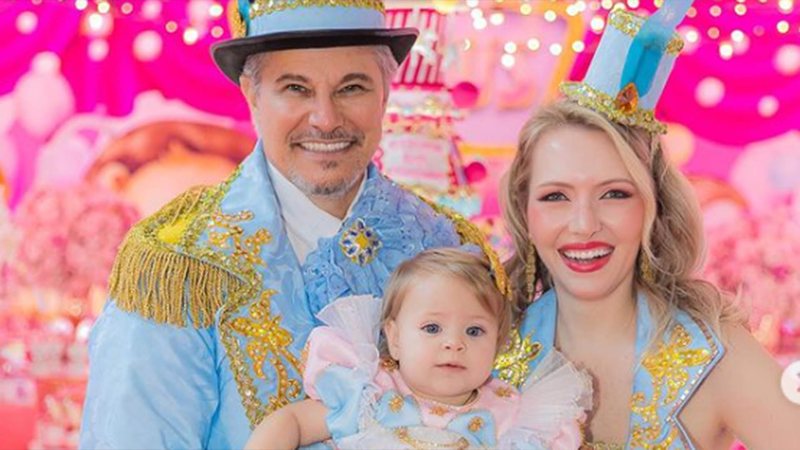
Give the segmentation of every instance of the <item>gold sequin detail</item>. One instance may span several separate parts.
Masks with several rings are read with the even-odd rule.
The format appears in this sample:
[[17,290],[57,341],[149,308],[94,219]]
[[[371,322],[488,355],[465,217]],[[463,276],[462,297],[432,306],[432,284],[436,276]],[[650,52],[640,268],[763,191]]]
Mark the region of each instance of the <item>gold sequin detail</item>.
[[439,405],[434,405],[429,409],[430,414],[437,416],[443,416],[449,412],[449,409],[443,406]]
[[678,396],[689,382],[689,374],[687,368],[707,365],[711,361],[712,353],[707,348],[691,349],[692,337],[682,325],[676,325],[671,331],[668,343],[660,343],[655,351],[647,355],[643,360],[642,365],[651,377],[653,389],[651,398],[647,399],[643,392],[634,393],[632,397],[632,413],[641,417],[644,425],[634,425],[631,434],[631,448],[668,449],[677,436],[677,428],[673,427],[665,440],[657,442],[664,426],[671,426],[669,417],[659,417],[659,407],[668,406],[678,400]]
[[586,442],[581,446],[581,450],[624,450],[625,446],[622,444],[611,443],[607,443],[600,441],[596,442]]
[[511,388],[504,386],[500,387],[498,387],[494,392],[497,397],[504,398],[508,398],[512,396],[513,392]]
[[403,397],[399,395],[395,395],[389,400],[388,404],[390,411],[395,413],[399,412],[402,408],[404,401]]
[[451,443],[438,443],[420,440],[412,437],[406,427],[398,427],[393,430],[395,437],[402,442],[408,445],[413,449],[417,450],[444,449],[449,449],[466,450],[469,446],[469,441],[462,437],[456,441]]
[[385,13],[385,8],[383,0],[256,0],[251,4],[250,13],[251,18],[255,18],[264,15],[302,7],[351,7],[369,9],[375,10],[381,13]]
[[297,379],[289,379],[283,360],[287,361],[299,370],[301,362],[287,349],[293,341],[291,334],[280,326],[281,317],[270,315],[270,298],[277,292],[268,289],[262,292],[259,302],[251,306],[249,313],[250,319],[243,317],[237,317],[230,323],[233,330],[250,338],[246,346],[246,351],[252,360],[254,372],[258,378],[268,379],[262,370],[268,357],[277,375],[277,390],[275,395],[269,398],[269,409],[273,410],[287,404],[287,399],[297,399],[300,393],[300,384]]
[[[646,19],[626,10],[615,9],[608,15],[608,24],[620,31],[634,38],[641,28]],[[666,52],[672,55],[678,55],[685,45],[679,33],[674,33],[672,38],[667,45]]]
[[[230,358],[231,367],[251,426],[259,424],[265,415],[301,397],[301,382],[288,376],[287,364],[291,366],[299,375],[301,363],[287,348],[292,342],[292,336],[280,326],[280,316],[271,317],[270,301],[276,291],[262,288],[263,280],[257,267],[266,267],[266,262],[260,258],[261,248],[273,239],[267,229],[259,229],[250,235],[246,235],[240,223],[255,219],[251,210],[232,214],[224,214],[217,209],[208,222],[208,247],[200,248],[198,256],[226,268],[247,281],[229,293],[230,300],[223,306],[220,318],[220,336]],[[267,360],[275,372],[276,384],[274,395],[268,396],[266,405],[258,398],[258,390],[250,374],[251,367],[248,363],[248,357],[252,364],[252,370],[256,377],[267,379],[264,369]],[[234,317],[235,313],[255,299],[255,303],[250,308],[248,317]],[[236,335],[248,337],[244,350]]]
[[638,108],[629,115],[616,107],[615,98],[589,85],[582,82],[565,82],[560,85],[561,92],[569,98],[582,106],[592,109],[605,115],[611,120],[627,126],[638,126],[652,133],[665,134],[667,129],[665,125],[656,119],[653,111],[640,108]]
[[339,244],[342,251],[351,261],[361,266],[367,265],[375,259],[379,251],[383,245],[374,229],[368,227],[363,219],[359,218],[354,222],[349,229],[342,234]]
[[233,38],[244,38],[247,34],[247,27],[238,8],[238,0],[229,0],[227,8],[227,17],[230,31]]
[[539,354],[542,348],[541,342],[531,342],[530,336],[522,338],[518,329],[514,328],[511,333],[511,340],[507,350],[500,353],[496,358],[494,367],[498,372],[498,378],[518,388],[522,386],[526,379],[529,371],[529,365]]
[[480,430],[484,425],[484,420],[480,417],[475,417],[470,420],[468,427],[469,431],[470,431],[474,433]]

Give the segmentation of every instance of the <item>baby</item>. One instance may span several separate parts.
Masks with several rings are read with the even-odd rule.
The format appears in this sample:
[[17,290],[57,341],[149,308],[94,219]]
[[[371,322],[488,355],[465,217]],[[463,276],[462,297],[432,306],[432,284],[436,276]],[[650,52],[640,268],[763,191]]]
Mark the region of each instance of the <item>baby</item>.
[[326,326],[316,328],[308,339],[304,383],[309,399],[291,404],[267,416],[255,430],[245,448],[258,449],[293,448],[332,439],[338,449],[486,448],[577,449],[582,441],[580,426],[591,400],[591,382],[555,350],[548,354],[520,391],[491,375],[495,357],[506,341],[511,324],[511,303],[497,290],[489,263],[482,257],[458,248],[427,250],[400,265],[390,279],[385,292],[385,304],[369,295],[341,298],[323,309],[318,316]]

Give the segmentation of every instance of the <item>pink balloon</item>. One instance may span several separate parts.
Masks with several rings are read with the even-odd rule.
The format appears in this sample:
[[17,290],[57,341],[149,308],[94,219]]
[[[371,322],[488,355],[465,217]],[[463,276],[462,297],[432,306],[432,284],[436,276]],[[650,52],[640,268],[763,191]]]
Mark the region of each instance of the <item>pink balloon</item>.
[[67,80],[59,73],[57,62],[50,61],[57,56],[50,54],[41,54],[34,58],[32,71],[27,73],[20,78],[12,94],[14,99],[19,123],[33,136],[40,139],[45,139],[66,119],[73,114],[75,106],[75,99]]
[[479,182],[484,179],[487,175],[487,170],[485,166],[480,162],[474,161],[466,166],[464,169],[464,173],[467,180],[471,184]]
[[476,103],[479,97],[479,89],[476,85],[469,82],[460,82],[451,88],[451,95],[454,103],[457,108],[464,108],[464,109],[473,107]]

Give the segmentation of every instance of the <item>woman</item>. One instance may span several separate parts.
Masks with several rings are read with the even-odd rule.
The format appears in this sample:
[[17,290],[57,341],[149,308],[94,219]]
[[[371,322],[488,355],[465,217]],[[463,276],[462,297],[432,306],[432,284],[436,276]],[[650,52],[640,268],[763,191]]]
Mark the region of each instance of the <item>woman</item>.
[[779,367],[744,328],[741,316],[712,285],[693,277],[703,253],[701,215],[687,181],[667,161],[658,137],[667,129],[652,114],[683,41],[674,31],[692,0],[672,0],[647,20],[619,10],[613,11],[586,76],[580,83],[566,83],[560,88],[567,98],[540,110],[522,129],[519,147],[505,186],[504,213],[515,244],[515,254],[508,263],[509,274],[518,286],[515,293],[518,310],[524,310],[512,350],[500,359],[501,371],[519,383],[555,347],[595,377],[595,400],[585,433],[588,448],[729,449],[734,435],[755,449],[795,449],[800,441],[800,409],[781,395]]
[[[737,313],[712,285],[692,277],[703,252],[700,213],[687,182],[666,160],[657,136],[639,127],[620,125],[591,109],[566,99],[540,110],[522,129],[519,148],[505,187],[505,215],[515,243],[515,255],[508,264],[512,279],[517,280],[517,307],[527,310],[518,328],[524,340],[541,350],[528,361],[529,370],[553,347],[594,375],[596,396],[586,435],[596,448],[650,448],[729,448],[735,435],[753,448],[794,448],[800,440],[800,408],[780,395],[780,368],[742,326]],[[531,304],[537,286],[544,294]]]

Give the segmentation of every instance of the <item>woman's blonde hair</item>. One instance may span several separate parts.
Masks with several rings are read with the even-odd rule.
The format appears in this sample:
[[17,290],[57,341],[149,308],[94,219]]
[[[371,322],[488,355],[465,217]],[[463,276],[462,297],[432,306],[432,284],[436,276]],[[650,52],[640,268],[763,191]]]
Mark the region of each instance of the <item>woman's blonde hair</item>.
[[[504,218],[514,244],[514,254],[506,263],[507,271],[512,282],[516,311],[521,313],[531,301],[528,294],[525,265],[532,244],[529,239],[527,210],[531,169],[532,152],[543,135],[549,131],[562,127],[582,127],[603,132],[611,139],[632,179],[643,199],[645,213],[639,258],[647,258],[653,277],[642,276],[638,267],[634,268],[636,286],[647,293],[654,325],[653,340],[660,339],[673,323],[675,310],[683,310],[693,318],[705,321],[719,336],[722,323],[742,320],[739,310],[711,284],[695,277],[704,256],[704,244],[700,208],[686,178],[667,161],[658,137],[642,129],[624,126],[611,121],[599,113],[567,100],[560,100],[539,110],[524,126],[520,134],[517,153],[502,187],[502,202]],[[537,258],[536,267],[537,288],[540,293],[554,287],[547,269]]]
[[[504,297],[497,287],[491,269],[491,265],[486,257],[457,248],[437,248],[424,251],[400,264],[389,279],[385,292],[381,324],[396,318],[402,306],[403,300],[412,286],[424,277],[439,276],[451,277],[467,286],[476,297],[482,306],[498,320],[498,350],[505,342],[509,334],[512,320],[512,307],[508,299]],[[389,355],[384,338],[381,344],[381,355],[385,357]]]

